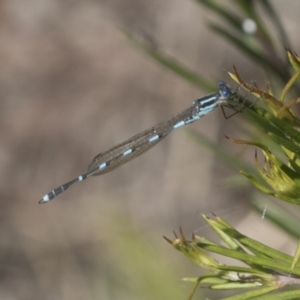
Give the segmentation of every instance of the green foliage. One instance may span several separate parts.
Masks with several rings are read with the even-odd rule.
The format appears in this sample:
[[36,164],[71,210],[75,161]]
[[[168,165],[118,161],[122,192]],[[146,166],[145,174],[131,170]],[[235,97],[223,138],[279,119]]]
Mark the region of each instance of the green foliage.
[[[219,147],[193,131],[188,131],[191,137],[218,155],[215,155],[233,169],[238,169],[256,187],[263,193],[293,204],[300,205],[300,136],[299,131],[300,121],[291,108],[300,101],[300,97],[292,97],[295,93],[299,94],[295,84],[300,75],[300,59],[293,51],[286,49],[286,56],[281,56],[283,48],[289,46],[288,38],[280,21],[270,2],[266,0],[257,1],[241,0],[234,0],[230,1],[238,11],[233,11],[227,1],[211,0],[195,0],[200,4],[214,12],[223,21],[221,25],[214,23],[207,24],[214,33],[224,38],[266,71],[270,79],[275,82],[276,87],[283,86],[281,93],[277,95],[268,85],[267,91],[259,89],[255,84],[250,85],[243,81],[236,68],[229,75],[243,88],[259,100],[260,105],[254,104],[241,96],[237,99],[238,103],[242,103],[248,107],[246,114],[249,118],[253,125],[257,126],[269,139],[242,140],[228,137],[229,140],[237,144],[250,145],[260,149],[264,159],[263,163],[259,162],[257,150],[255,150],[254,161],[255,169],[251,166],[219,148]],[[193,236],[191,241],[187,241],[182,232],[174,241],[165,239],[195,264],[210,273],[198,278],[188,278],[184,280],[195,283],[194,288],[188,299],[191,299],[198,285],[203,284],[217,290],[239,290],[247,287],[248,291],[225,299],[300,299],[300,294],[299,290],[279,291],[283,286],[294,284],[300,285],[300,265],[298,264],[300,256],[300,245],[292,257],[258,242],[245,236],[221,219],[212,220],[204,216],[208,224],[219,236],[226,246],[210,241],[203,237]],[[212,90],[215,84],[211,84],[204,78],[187,68],[177,60],[167,56],[148,43],[141,43],[130,35],[126,35],[132,43],[152,58],[193,85]],[[278,225],[295,236],[299,236],[297,220],[293,220],[284,212],[272,208],[270,211],[271,219]],[[210,253],[217,253],[243,262],[247,267],[238,267],[234,265],[225,265],[211,257]],[[243,26],[245,20],[249,20],[257,27],[254,33],[246,32]],[[259,4],[263,10],[264,16],[256,9]],[[276,148],[272,150],[268,141],[272,141]],[[272,26],[274,30],[270,30],[268,26]],[[285,216],[285,221],[280,217]]]
[[230,138],[234,143],[252,145],[260,148],[264,156],[264,162],[262,167],[258,162],[257,153],[255,156],[255,165],[264,182],[246,171],[242,171],[242,174],[246,176],[255,186],[265,193],[273,196],[279,199],[295,204],[300,205],[300,201],[299,197],[300,191],[300,138],[298,129],[300,124],[300,120],[295,115],[289,107],[298,102],[300,98],[295,98],[283,103],[283,100],[294,82],[300,75],[298,68],[300,64],[300,58],[290,51],[288,51],[288,55],[295,66],[296,71],[283,90],[279,99],[275,98],[271,89],[267,92],[260,90],[258,87],[249,85],[243,81],[235,69],[235,74],[230,74],[230,76],[249,92],[259,98],[264,103],[265,108],[250,105],[249,110],[250,114],[257,125],[281,148],[285,161],[270,151],[268,145],[254,141],[244,141]]
[[[256,1],[238,0],[229,1],[207,0],[195,0],[212,11],[223,21],[221,25],[214,23],[208,24],[212,31],[221,36],[254,61],[255,64],[259,64],[272,76],[274,76],[282,82],[286,82],[290,75],[287,61],[282,59],[280,53],[283,46],[289,47],[289,41],[282,25],[277,15],[269,1],[265,0]],[[254,34],[248,34],[244,27],[246,21],[251,21],[256,27]],[[277,34],[273,35],[266,24],[266,17]],[[264,9],[265,15],[258,13],[258,4]],[[233,12],[231,8],[234,5],[240,12]],[[225,22],[228,27],[223,26]],[[229,5],[230,1],[233,5]]]
[[[185,278],[184,280],[190,282],[194,282],[194,287],[188,299],[192,299],[195,291],[200,283],[214,290],[228,290],[247,289],[248,291],[231,297],[223,298],[228,300],[243,299],[276,299],[277,295],[282,295],[282,293],[268,296],[260,297],[276,290],[290,284],[300,284],[300,267],[297,261],[292,257],[286,254],[271,248],[244,235],[239,232],[225,221],[217,217],[213,220],[206,216],[203,216],[208,224],[218,235],[226,246],[209,240],[203,237],[193,235],[192,240],[188,242],[180,229],[180,236],[173,241],[165,237],[165,238],[173,247],[188,257],[192,262],[200,267],[209,271],[209,273],[198,278]],[[238,267],[234,265],[225,265],[212,258],[205,252],[214,253],[240,261],[244,263],[247,267]],[[300,295],[300,290],[284,292],[285,296],[277,299],[299,299]]]

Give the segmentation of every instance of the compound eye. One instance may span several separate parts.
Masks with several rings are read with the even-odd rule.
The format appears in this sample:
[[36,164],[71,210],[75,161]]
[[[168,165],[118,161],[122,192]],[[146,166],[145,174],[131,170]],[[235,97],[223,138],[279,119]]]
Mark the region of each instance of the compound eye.
[[218,87],[220,90],[227,86],[227,85],[224,81],[220,81],[219,83],[218,81]]
[[232,94],[232,92],[230,88],[229,88],[225,82],[221,81],[218,84],[219,92],[221,97],[227,99],[225,98],[229,98]]

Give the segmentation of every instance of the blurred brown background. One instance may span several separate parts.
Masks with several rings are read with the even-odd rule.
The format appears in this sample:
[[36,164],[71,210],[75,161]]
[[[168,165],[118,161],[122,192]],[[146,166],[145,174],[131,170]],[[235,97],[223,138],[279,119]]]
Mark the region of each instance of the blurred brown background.
[[[222,184],[222,180],[232,174],[208,151],[189,139],[184,129],[178,130],[141,157],[108,174],[90,179],[73,187],[49,204],[38,205],[38,200],[47,192],[84,172],[93,157],[139,132],[188,107],[192,101],[206,93],[197,89],[162,67],[134,48],[122,36],[120,28],[139,35],[151,36],[158,48],[212,81],[226,80],[234,86],[227,75],[234,63],[246,79],[265,84],[261,70],[227,43],[212,34],[206,27],[206,21],[216,19],[210,12],[193,1],[168,0],[58,1],[51,0],[33,1],[2,1],[0,3],[0,51],[1,69],[0,74],[1,185],[1,233],[0,246],[1,256],[0,299],[185,299],[190,290],[190,285],[178,280],[182,277],[200,275],[199,270],[162,239],[163,234],[172,238],[172,232],[181,226],[188,237],[193,232],[207,234],[200,214],[214,212],[224,217],[246,234],[264,241],[266,236],[277,236],[268,245],[294,252],[289,237],[281,236],[266,222],[251,214],[247,205],[247,196],[243,190],[232,190]],[[198,122],[190,126],[240,156],[242,148],[234,147],[224,138],[225,134],[239,137],[238,123],[242,116],[225,121],[219,109]],[[300,45],[294,34],[299,28],[300,1],[290,0],[287,5],[282,1],[272,1],[297,51]],[[208,295],[214,295],[205,290],[198,292]]]

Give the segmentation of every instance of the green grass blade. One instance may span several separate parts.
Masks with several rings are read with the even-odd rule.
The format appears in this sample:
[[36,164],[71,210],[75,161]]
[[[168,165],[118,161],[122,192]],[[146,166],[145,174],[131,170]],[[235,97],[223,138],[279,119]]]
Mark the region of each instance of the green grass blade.
[[274,26],[276,29],[276,31],[279,36],[280,43],[286,47],[289,47],[290,43],[288,37],[276,12],[273,7],[268,0],[261,0],[260,3],[263,7],[264,8],[266,13],[269,15],[271,22],[273,22]]
[[153,47],[143,42],[141,42],[136,39],[131,35],[127,33],[124,33],[127,39],[137,48],[162,65],[190,83],[198,87],[200,87],[210,91],[215,91],[216,89],[215,84],[212,84],[207,80],[203,77],[191,71],[186,67],[175,59],[169,57]]

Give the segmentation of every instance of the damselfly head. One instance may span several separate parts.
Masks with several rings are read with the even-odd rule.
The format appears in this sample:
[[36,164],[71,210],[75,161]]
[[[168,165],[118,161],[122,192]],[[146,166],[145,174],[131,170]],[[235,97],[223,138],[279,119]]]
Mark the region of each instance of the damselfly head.
[[234,93],[231,89],[225,82],[221,81],[218,83],[219,95],[220,99],[227,99],[231,97]]

